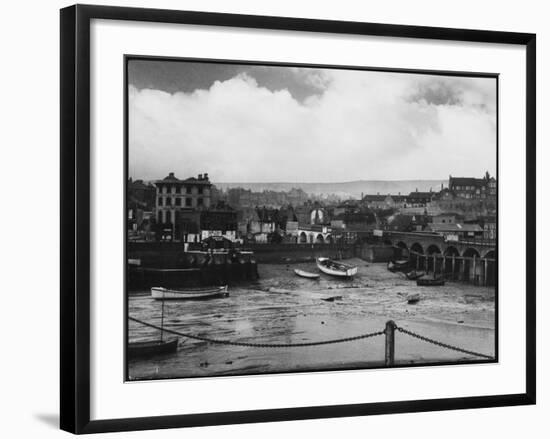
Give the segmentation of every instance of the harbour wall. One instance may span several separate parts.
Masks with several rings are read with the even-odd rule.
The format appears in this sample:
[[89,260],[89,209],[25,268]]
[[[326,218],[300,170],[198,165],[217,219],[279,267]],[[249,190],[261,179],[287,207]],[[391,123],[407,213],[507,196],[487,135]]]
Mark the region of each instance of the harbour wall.
[[[292,244],[251,244],[243,246],[241,250],[253,252],[255,260],[259,263],[282,263],[311,261],[318,257],[328,257],[336,259],[348,259],[359,255],[358,250],[354,244]],[[188,267],[188,255],[185,251],[183,243],[157,242],[129,242],[126,255],[130,259],[140,259],[142,267],[167,268],[183,268]]]

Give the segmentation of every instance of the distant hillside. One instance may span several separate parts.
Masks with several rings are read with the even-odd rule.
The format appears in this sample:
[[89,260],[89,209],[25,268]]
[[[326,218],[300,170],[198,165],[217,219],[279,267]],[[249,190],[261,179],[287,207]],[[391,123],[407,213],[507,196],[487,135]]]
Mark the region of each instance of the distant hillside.
[[225,183],[214,182],[217,187],[221,189],[234,188],[240,187],[245,189],[249,189],[255,192],[261,192],[265,190],[282,191],[288,191],[294,188],[299,188],[312,195],[324,195],[333,194],[345,198],[358,198],[363,194],[407,194],[415,190],[422,191],[439,191],[442,185],[447,186],[448,180],[403,180],[391,181],[369,180],[361,180],[359,181],[332,183],[294,183],[284,182],[262,183],[241,183],[237,182],[231,183]]

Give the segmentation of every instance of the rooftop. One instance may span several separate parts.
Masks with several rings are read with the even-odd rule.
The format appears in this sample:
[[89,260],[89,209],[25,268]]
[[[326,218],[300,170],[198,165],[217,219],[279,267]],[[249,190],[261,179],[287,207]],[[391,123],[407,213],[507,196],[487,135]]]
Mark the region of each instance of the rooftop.
[[202,174],[198,174],[198,177],[190,177],[186,179],[182,180],[177,178],[173,172],[170,172],[169,175],[160,180],[155,181],[155,184],[178,184],[183,185],[187,184],[204,185],[211,185],[209,180],[208,173]]

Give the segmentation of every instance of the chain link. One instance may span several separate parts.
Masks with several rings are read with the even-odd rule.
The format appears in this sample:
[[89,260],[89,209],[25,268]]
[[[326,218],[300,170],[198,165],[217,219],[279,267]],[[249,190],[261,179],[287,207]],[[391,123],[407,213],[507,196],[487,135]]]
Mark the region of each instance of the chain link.
[[445,348],[466,354],[479,357],[490,359],[494,359],[494,357],[484,354],[464,349],[429,338],[423,336],[403,328],[396,325],[395,329],[400,332],[423,341]]
[[[348,342],[379,336],[385,334],[385,330],[368,333],[350,337],[314,342],[292,343],[260,343],[242,342],[205,337],[197,335],[189,334],[161,327],[132,317],[127,317],[132,321],[168,333],[201,341],[217,344],[229,345],[246,347],[267,348],[280,348],[303,347],[307,347]],[[448,349],[474,356],[491,359],[495,357],[484,354],[464,349],[429,338],[395,325],[394,327],[397,331],[426,342]]]
[[293,343],[258,343],[240,342],[227,340],[215,339],[196,335],[188,334],[173,330],[168,329],[146,322],[137,319],[132,317],[128,317],[130,320],[155,329],[161,330],[167,333],[207,342],[219,344],[249,347],[268,348],[305,347],[340,343],[354,341],[382,335],[386,332],[380,331],[344,338],[315,342]]

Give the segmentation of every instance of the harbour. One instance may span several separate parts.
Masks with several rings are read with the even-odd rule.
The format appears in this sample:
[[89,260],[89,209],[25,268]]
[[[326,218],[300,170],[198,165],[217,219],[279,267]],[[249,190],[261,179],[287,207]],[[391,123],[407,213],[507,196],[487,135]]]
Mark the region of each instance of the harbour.
[[[401,273],[390,272],[384,262],[370,263],[358,258],[349,258],[346,263],[358,266],[358,273],[351,279],[340,279],[322,274],[318,280],[303,278],[294,274],[294,269],[318,273],[315,262],[258,264],[258,280],[238,282],[229,288],[229,296],[205,301],[167,301],[164,305],[164,325],[166,329],[218,339],[246,342],[277,343],[296,343],[340,338],[380,330],[390,318],[404,328],[491,356],[495,354],[495,289],[451,281],[438,288],[420,287]],[[129,359],[127,376],[132,380],[178,377],[191,377],[301,371],[342,370],[384,366],[384,338],[377,337],[345,343],[299,348],[266,348],[220,345],[180,337],[177,352],[146,359]],[[473,357],[397,334],[395,348],[395,363],[401,365],[472,361]],[[160,324],[161,304],[152,298],[149,288],[129,291],[128,311],[130,316],[148,322]],[[129,343],[159,338],[159,331],[130,321],[129,326]],[[409,294],[419,294],[419,301],[413,304],[407,302]]]

